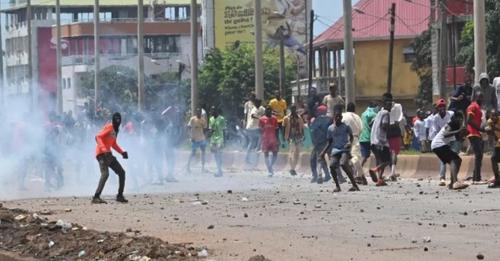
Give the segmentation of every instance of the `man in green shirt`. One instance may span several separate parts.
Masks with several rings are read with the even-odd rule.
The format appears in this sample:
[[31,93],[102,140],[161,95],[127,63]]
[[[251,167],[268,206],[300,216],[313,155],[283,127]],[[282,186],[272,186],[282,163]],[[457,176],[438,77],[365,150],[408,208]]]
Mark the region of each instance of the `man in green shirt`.
[[371,101],[366,110],[362,113],[361,118],[362,124],[362,128],[359,139],[361,155],[362,157],[362,168],[365,164],[370,156],[371,148],[370,140],[371,132],[371,128],[376,115],[377,115],[377,110],[375,104]]
[[212,115],[209,120],[209,129],[211,134],[210,141],[210,147],[212,152],[214,156],[217,167],[217,172],[215,175],[216,177],[220,177],[223,175],[222,170],[222,150],[224,143],[224,132],[226,125],[224,117],[220,115],[220,111],[218,108],[212,107]]

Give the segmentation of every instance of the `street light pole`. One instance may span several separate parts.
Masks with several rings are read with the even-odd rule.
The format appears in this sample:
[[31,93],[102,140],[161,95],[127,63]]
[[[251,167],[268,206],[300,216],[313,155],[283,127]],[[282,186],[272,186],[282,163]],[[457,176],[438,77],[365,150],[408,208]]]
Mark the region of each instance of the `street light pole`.
[[61,57],[61,31],[60,8],[60,0],[56,0],[56,66],[57,64],[56,73],[57,80],[56,87],[56,105],[57,113],[61,114],[63,111],[63,99],[62,86]]
[[137,39],[138,61],[138,111],[141,112],[144,110],[144,95],[145,97],[144,88],[144,36],[143,32],[144,24],[144,15],[143,0],[138,0],[138,16]]
[[191,111],[194,116],[196,110],[198,106],[198,64],[198,37],[197,14],[198,14],[197,7],[197,0],[191,0],[191,10],[190,15],[191,15],[190,19],[191,25],[190,30],[191,28]]
[[285,77],[285,63],[284,44],[284,28],[280,27],[279,30],[280,35],[279,50],[279,64],[280,68],[279,69],[279,92],[282,97],[285,97],[284,89]]
[[475,78],[475,82],[478,82],[480,74],[487,72],[486,59],[486,52],[485,21],[485,0],[474,0],[473,6],[474,14],[474,56]]
[[343,4],[344,10],[344,41],[345,63],[345,76],[346,104],[349,104],[351,102],[355,102],[354,81],[353,52],[352,29],[352,4],[351,0],[344,0]]
[[34,92],[32,76],[33,76],[32,55],[32,23],[31,25],[32,19],[32,11],[31,0],[27,0],[26,2],[27,6],[26,10],[27,30],[28,51],[27,55],[28,61],[28,73],[27,77],[28,81],[28,86],[30,105],[30,110],[33,111],[34,109],[34,104],[35,94]]
[[99,77],[100,65],[100,56],[99,31],[99,0],[95,0],[94,5],[94,61],[94,66],[95,64],[94,72],[95,70],[94,77],[94,115],[97,116],[98,109],[99,103],[100,81]]
[[393,62],[394,44],[395,24],[396,4],[394,3],[393,2],[390,11],[391,16],[390,21],[390,37],[389,54],[388,69],[387,90],[388,93],[392,93],[392,86],[393,66]]
[[264,88],[263,71],[262,36],[262,31],[261,8],[261,0],[254,0],[254,19],[255,27],[254,25],[255,31],[255,93],[257,98],[263,100],[264,98]]

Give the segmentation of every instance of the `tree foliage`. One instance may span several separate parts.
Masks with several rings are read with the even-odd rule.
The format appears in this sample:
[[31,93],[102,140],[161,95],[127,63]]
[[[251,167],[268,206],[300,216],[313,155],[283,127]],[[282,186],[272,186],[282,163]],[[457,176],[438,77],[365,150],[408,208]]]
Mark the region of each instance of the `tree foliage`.
[[[255,90],[255,53],[253,48],[248,45],[240,45],[239,47],[222,50],[215,49],[211,51],[205,56],[204,61],[199,73],[200,105],[206,108],[214,106],[222,109],[226,118],[231,119],[235,119],[240,118],[243,110],[243,104],[248,94]],[[275,91],[279,89],[279,54],[278,49],[272,49],[268,48],[263,53],[265,98],[270,98]],[[285,65],[285,82],[284,91],[286,96],[289,97],[291,93],[291,88],[290,81],[294,80],[296,76],[295,67],[295,60],[287,55]]]
[[[491,76],[498,76],[500,72],[500,1],[496,0],[486,0],[486,35],[487,57],[487,68]],[[460,42],[462,47],[457,57],[457,62],[464,64],[469,72],[473,73],[474,63],[474,26],[472,21],[469,21],[466,25],[461,35],[461,40]]]
[[425,107],[432,104],[432,65],[431,42],[431,35],[430,30],[425,31],[418,37],[413,41],[412,46],[415,51],[416,57],[412,64],[412,69],[416,72],[419,77],[420,81],[418,95],[416,101],[418,107]]
[[[137,84],[137,71],[129,67],[118,65],[113,65],[102,69],[99,73],[100,81],[100,85],[98,97],[100,97],[100,107],[106,108],[113,111],[131,112],[135,112],[137,108],[138,91]],[[145,102],[146,110],[160,110],[171,104],[172,102],[180,104],[183,106],[186,104],[186,93],[184,90],[188,89],[186,82],[178,82],[176,73],[167,72],[155,77],[145,77]],[[94,87],[94,70],[81,75],[81,96],[88,98],[93,100],[95,90]]]

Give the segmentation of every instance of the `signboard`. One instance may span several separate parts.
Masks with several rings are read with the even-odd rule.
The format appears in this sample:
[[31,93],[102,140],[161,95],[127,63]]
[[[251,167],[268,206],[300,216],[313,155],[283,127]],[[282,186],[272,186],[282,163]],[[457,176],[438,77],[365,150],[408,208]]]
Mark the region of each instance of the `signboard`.
[[[261,5],[263,36],[264,46],[275,47],[279,45],[280,39],[282,39],[285,46],[298,52],[305,54],[304,46],[307,34],[306,0],[261,0]],[[227,47],[231,47],[237,40],[241,44],[254,44],[254,0],[214,0],[214,18],[215,44],[216,48],[223,49]]]

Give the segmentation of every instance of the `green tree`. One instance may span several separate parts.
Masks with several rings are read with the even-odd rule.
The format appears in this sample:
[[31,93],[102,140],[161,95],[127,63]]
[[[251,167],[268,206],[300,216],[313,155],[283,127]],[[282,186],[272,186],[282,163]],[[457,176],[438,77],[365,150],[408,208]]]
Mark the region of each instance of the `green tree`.
[[[208,108],[212,106],[216,106],[222,109],[226,118],[235,120],[241,118],[243,109],[243,105],[248,93],[254,91],[255,81],[255,55],[254,48],[249,45],[240,45],[239,47],[222,50],[214,49],[205,56],[203,64],[200,70],[199,78],[200,100],[200,105]],[[263,57],[264,75],[265,98],[269,99],[275,91],[279,90],[279,54],[278,49],[265,49]],[[295,79],[296,75],[295,68],[295,59],[291,56],[287,55],[285,65],[285,74],[286,75],[284,90],[286,98],[291,98],[291,87],[290,82]]]
[[[100,82],[99,96],[103,107],[112,110],[116,110],[124,112],[133,112],[137,110],[138,89],[137,86],[137,71],[129,67],[118,65],[114,65],[104,68],[99,72]],[[145,110],[162,110],[173,101],[183,106],[186,104],[186,95],[187,83],[183,81],[179,83],[178,78],[176,73],[167,72],[154,77],[145,77]],[[92,100],[94,96],[94,70],[81,75],[81,96],[88,98]]]
[[[486,0],[486,35],[487,57],[487,69],[491,76],[497,76],[500,72],[500,1],[496,0]],[[460,42],[462,47],[457,57],[457,62],[464,64],[469,72],[473,73],[474,61],[474,26],[472,21],[467,23],[462,32]]]
[[412,69],[416,72],[419,77],[420,81],[418,93],[416,100],[417,107],[426,107],[432,104],[432,66],[431,43],[431,35],[429,30],[425,31],[418,37],[413,41],[412,46],[415,51],[416,57],[412,64]]

